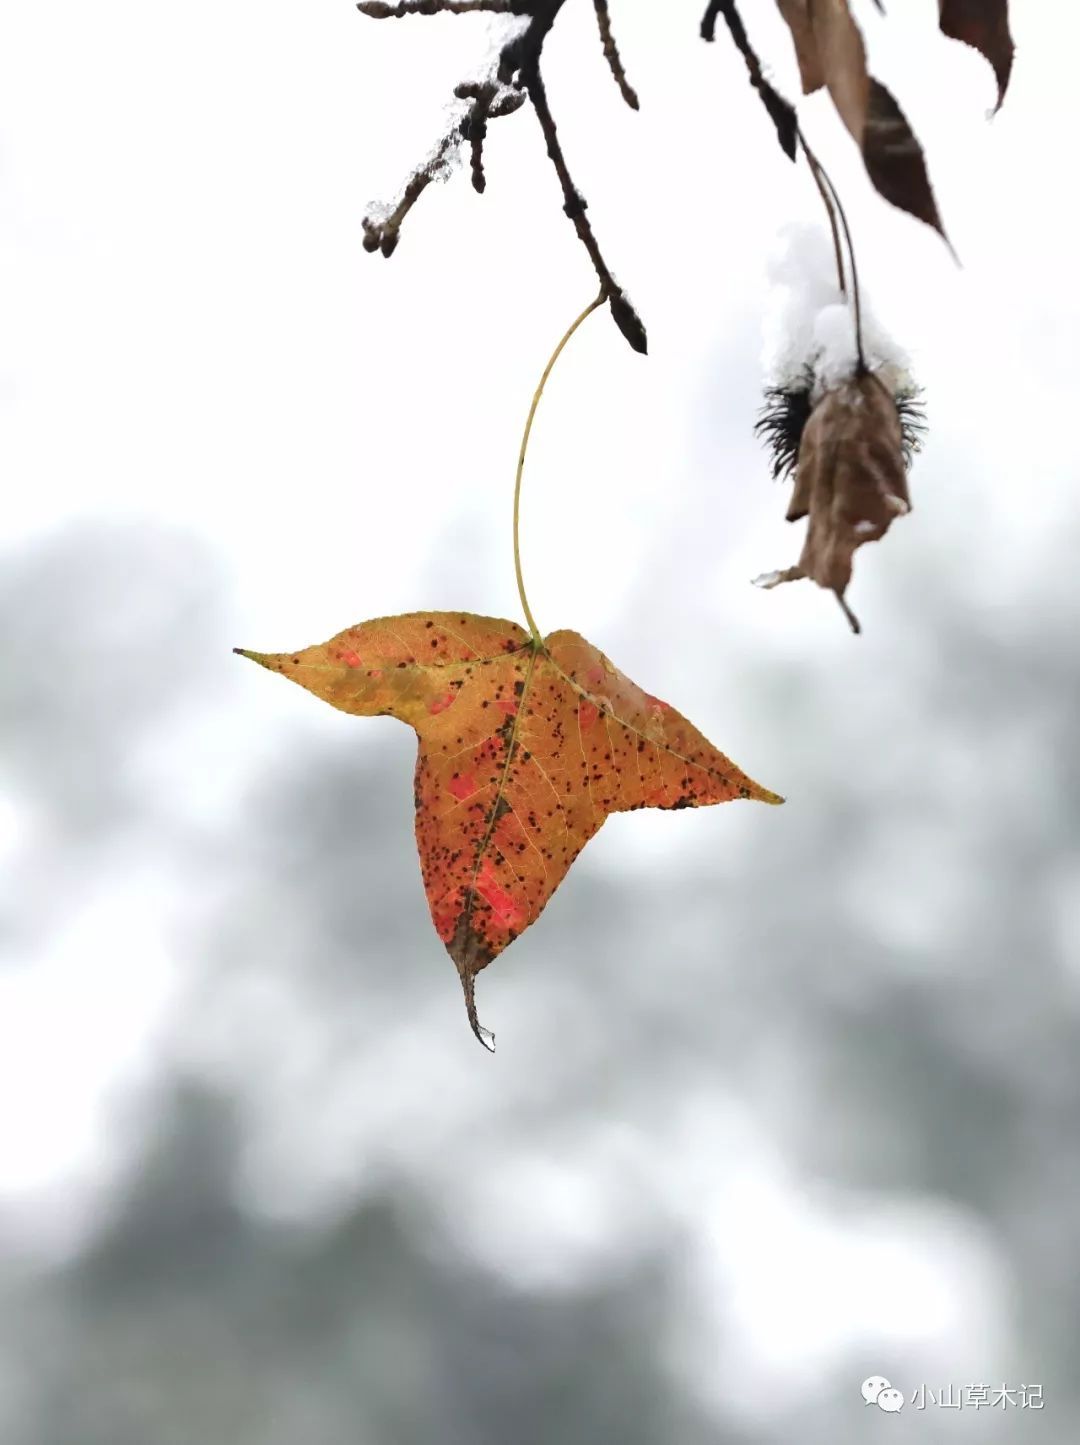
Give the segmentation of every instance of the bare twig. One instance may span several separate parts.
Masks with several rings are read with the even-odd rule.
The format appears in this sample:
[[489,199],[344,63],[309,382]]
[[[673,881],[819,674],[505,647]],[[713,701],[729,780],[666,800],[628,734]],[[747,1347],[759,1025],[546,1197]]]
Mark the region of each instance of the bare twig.
[[765,79],[759,60],[750,43],[734,0],[709,0],[700,31],[702,38],[711,43],[715,38],[716,19],[722,14],[734,43],[745,61],[752,86],[756,89],[776,128],[778,140],[784,152],[793,162],[796,158],[797,121],[794,107]]
[[363,247],[369,252],[379,251],[388,258],[397,246],[401,223],[429,184],[436,179],[449,154],[459,141],[457,132],[453,131],[442,139],[433,156],[414,172],[407,183],[398,203],[388,215],[379,217],[365,216],[362,221],[364,232]]
[[604,53],[623,98],[627,104],[636,111],[640,108],[637,94],[629,84],[613,34],[611,26],[607,0],[593,0]]
[[586,249],[610,306],[614,320],[634,350],[645,354],[647,347],[647,337],[641,320],[612,275],[603,257],[586,214],[587,202],[575,185],[568,170],[538,65],[534,63],[523,71],[522,78],[543,132],[548,154],[553,164],[563,192],[565,213],[571,220],[579,237]]
[[385,3],[381,0],[358,0],[357,9],[368,17],[377,19],[398,18],[409,15],[430,15],[438,13],[463,13],[480,11],[510,13],[512,9],[512,0],[400,0],[396,3]]
[[[364,221],[364,248],[388,256],[395,250],[404,218],[431,181],[445,175],[451,154],[462,141],[470,143],[472,182],[476,191],[484,191],[483,148],[489,121],[518,109],[527,95],[536,113],[563,195],[564,208],[588,254],[616,324],[635,351],[647,351],[645,327],[607,265],[586,214],[587,203],[570,176],[540,70],[542,47],[565,0],[403,0],[397,4],[385,4],[378,0],[362,0],[357,9],[375,18],[391,18],[409,14],[460,13],[470,10],[498,10],[527,18],[527,26],[516,31],[503,45],[493,76],[460,84],[454,95],[471,103],[468,110],[409,179],[401,198],[388,214],[370,214]],[[636,107],[638,100],[628,85],[611,31],[606,0],[594,0],[606,55],[625,99]]]
[[510,91],[500,95],[498,85],[487,82],[464,82],[455,87],[454,95],[460,99],[473,99],[474,105],[459,126],[461,137],[470,142],[472,182],[475,190],[480,194],[485,190],[486,180],[483,168],[483,144],[486,138],[488,120],[512,113],[524,104],[526,97],[523,91]]

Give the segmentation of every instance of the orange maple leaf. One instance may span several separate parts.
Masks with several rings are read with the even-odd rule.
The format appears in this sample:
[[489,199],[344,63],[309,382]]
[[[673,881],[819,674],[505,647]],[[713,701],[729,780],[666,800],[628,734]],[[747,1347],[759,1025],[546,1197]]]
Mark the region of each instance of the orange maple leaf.
[[570,630],[553,633],[541,642],[512,622],[456,613],[414,613],[355,625],[326,642],[292,654],[238,653],[288,677],[342,711],[363,716],[394,716],[413,727],[420,740],[415,778],[416,836],[423,880],[435,928],[457,966],[473,1031],[485,1043],[475,1006],[474,977],[538,917],[580,851],[611,813],[646,807],[675,809],[749,798],[777,804],[783,800],[751,780],[676,710],[640,689],[589,642]]

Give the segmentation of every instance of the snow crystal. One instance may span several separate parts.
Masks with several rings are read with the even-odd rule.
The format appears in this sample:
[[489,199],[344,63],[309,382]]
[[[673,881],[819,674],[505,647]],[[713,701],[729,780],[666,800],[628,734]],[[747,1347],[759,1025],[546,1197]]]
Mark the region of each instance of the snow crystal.
[[[839,290],[831,232],[823,227],[798,223],[784,227],[766,266],[772,289],[766,318],[764,363],[767,385],[789,388],[804,385],[808,371],[812,373],[815,398],[853,375],[857,362],[853,307]],[[910,388],[907,356],[877,321],[861,288],[863,350],[869,367],[880,374],[893,393]]]
[[486,79],[494,78],[501,52],[510,41],[525,33],[532,21],[532,17],[528,14],[514,15],[487,13],[484,17],[484,32],[487,44],[486,52],[483,58],[481,76]]
[[[528,29],[532,19],[529,15],[489,14],[484,15],[485,46],[478,67],[472,75],[465,78],[465,83],[476,85],[496,85],[494,105],[513,92],[513,87],[499,84],[497,74],[500,57],[505,47]],[[446,133],[456,128],[460,121],[472,108],[472,100],[455,99],[445,107]],[[456,161],[460,158],[460,141],[453,148]],[[443,175],[437,174],[435,179],[446,179]],[[451,161],[451,170],[457,166]]]
[[369,202],[364,213],[366,222],[373,228],[383,227],[390,219],[394,212],[397,202],[390,203],[384,202]]
[[[430,175],[432,181],[441,183],[449,180],[463,166],[462,143],[460,137],[456,137],[448,146],[441,141],[433,147],[423,165],[423,169]],[[465,102],[455,102],[456,109],[447,106],[445,119],[447,134],[456,128],[465,110]]]
[[[493,106],[513,92],[513,87],[501,85],[497,78],[498,63],[503,48],[526,30],[531,22],[530,15],[509,15],[496,13],[483,15],[486,41],[479,66],[471,76],[465,77],[465,84],[497,86]],[[459,131],[460,122],[472,109],[474,101],[455,97],[443,107],[443,125],[440,139],[413,173],[427,172],[434,182],[446,182],[464,165],[463,140]],[[371,203],[366,210],[366,219],[370,225],[377,227],[387,222],[397,209],[403,197],[403,190],[389,203]]]
[[830,235],[820,225],[800,222],[790,222],[781,227],[774,245],[767,258],[766,269],[768,278],[773,284],[799,288],[810,286],[823,293],[836,294],[837,286],[833,249]]
[[825,307],[818,312],[813,321],[812,363],[818,388],[830,391],[853,374],[857,363],[857,352],[853,309],[843,301]]
[[792,223],[782,229],[776,245],[767,260],[767,274],[771,287],[770,301],[765,318],[765,369],[769,385],[786,387],[798,382],[804,374],[813,350],[814,319],[820,310],[841,301],[830,238],[818,227]]

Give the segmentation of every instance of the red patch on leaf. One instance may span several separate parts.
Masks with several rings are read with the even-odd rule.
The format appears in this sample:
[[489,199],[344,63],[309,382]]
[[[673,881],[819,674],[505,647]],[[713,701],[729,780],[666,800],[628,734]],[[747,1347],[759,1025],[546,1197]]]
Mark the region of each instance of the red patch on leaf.
[[526,917],[522,906],[498,883],[490,857],[485,856],[475,881],[475,891],[487,902],[502,924],[508,929],[520,927]]
[[593,727],[599,716],[599,711],[596,705],[584,698],[579,704],[578,711],[578,717],[580,728],[587,729]]
[[450,896],[432,908],[432,919],[437,932],[441,939],[446,943],[450,941],[454,933],[461,906],[460,897],[460,890],[455,890]]
[[601,687],[605,680],[605,673],[602,667],[598,664],[590,667],[586,673],[586,680],[591,687]]
[[429,705],[429,713],[434,714],[441,713],[450,707],[456,699],[456,692],[450,691],[443,696],[432,701]]
[[341,661],[351,668],[357,668],[361,666],[362,662],[360,657],[354,650],[348,649],[343,649],[339,655]]
[[475,774],[471,773],[460,773],[452,777],[447,784],[448,790],[460,801],[476,792],[478,788],[477,780]]
[[670,711],[672,707],[668,703],[650,694],[646,693],[644,695],[647,703],[651,706],[659,709],[663,711]]
[[506,716],[516,716],[518,711],[517,703],[514,699],[508,698],[500,698],[497,702],[498,709]]

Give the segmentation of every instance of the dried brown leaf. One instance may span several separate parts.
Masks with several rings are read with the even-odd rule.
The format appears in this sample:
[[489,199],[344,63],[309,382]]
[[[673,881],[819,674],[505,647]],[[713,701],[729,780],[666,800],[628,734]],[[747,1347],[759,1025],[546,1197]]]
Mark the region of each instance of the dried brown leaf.
[[851,14],[847,0],[807,0],[807,11],[825,83],[836,108],[846,127],[861,146],[867,117],[870,83],[862,35]]
[[895,400],[880,379],[866,372],[827,392],[814,408],[802,434],[793,493],[786,517],[790,522],[809,517],[807,534],[798,565],[759,579],[757,584],[768,587],[807,576],[820,586],[835,593],[856,632],[859,625],[844,600],[857,547],[883,537],[894,519],[910,511],[901,420]]
[[871,77],[868,112],[862,140],[862,147],[867,171],[877,191],[893,204],[929,225],[938,232],[951,248],[942,224],[928,176],[923,151],[899,105],[885,86]]
[[818,52],[818,48],[809,13],[809,0],[777,0],[778,7],[790,30],[795,48],[803,93],[810,94],[821,88],[826,83]]
[[940,29],[947,37],[964,42],[979,51],[992,66],[998,83],[998,101],[995,109],[999,109],[1004,99],[1010,77],[1014,54],[1014,46],[1010,31],[1008,12],[1008,0],[940,0]]
[[873,375],[865,374],[826,394],[812,413],[801,443],[796,488],[789,519],[805,513],[794,511],[797,496],[809,513],[809,525],[799,565],[821,587],[834,591],[841,600],[850,581],[855,550],[866,542],[882,538],[895,518],[911,510],[897,408],[885,386]]
[[878,192],[891,203],[933,227],[945,238],[921,148],[902,110],[887,88],[868,73],[864,41],[846,0],[776,0],[794,39],[805,94],[825,84],[844,124],[861,149],[868,175]]

